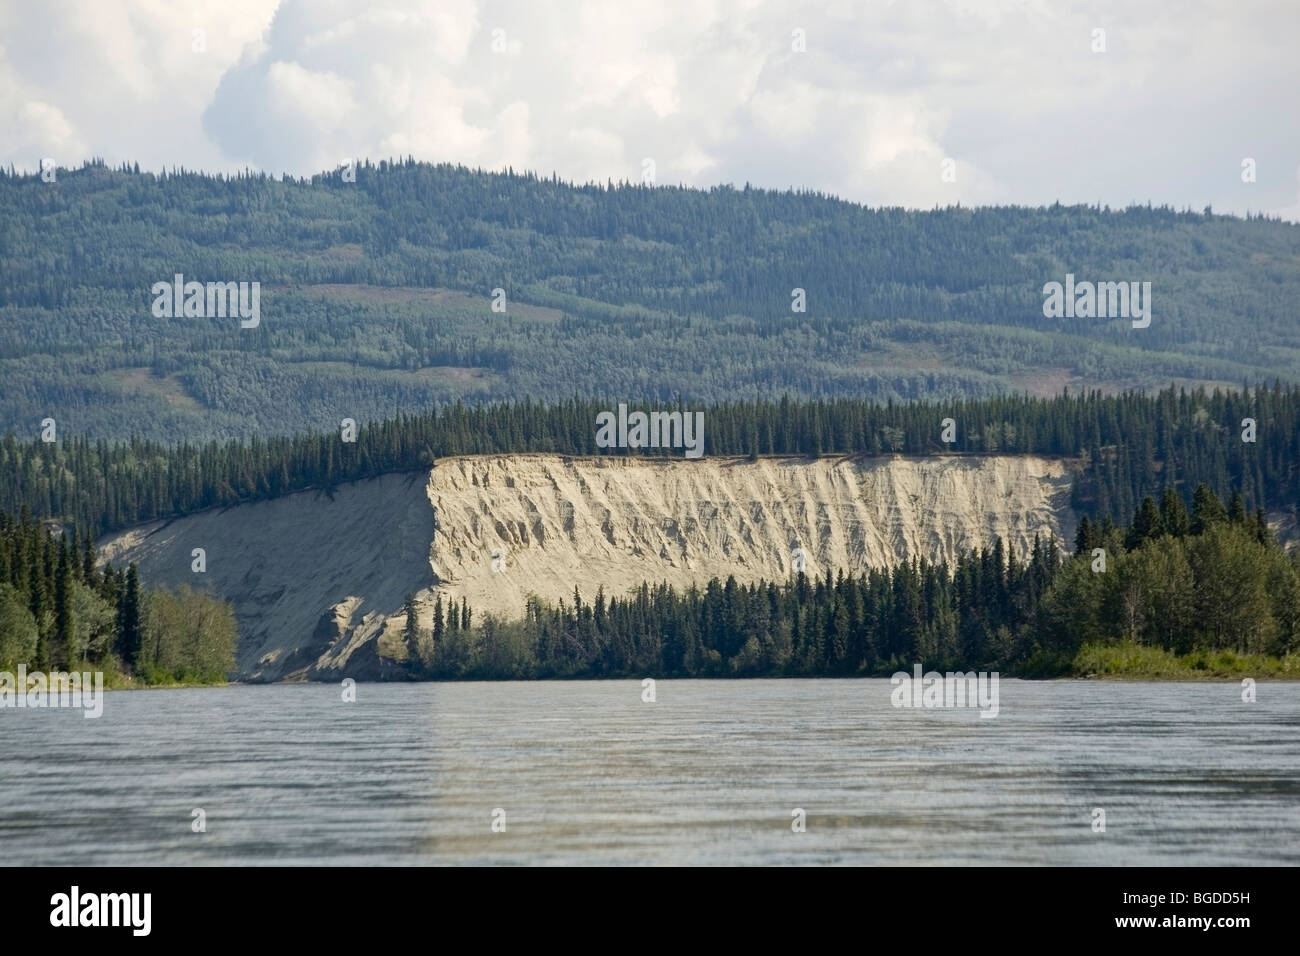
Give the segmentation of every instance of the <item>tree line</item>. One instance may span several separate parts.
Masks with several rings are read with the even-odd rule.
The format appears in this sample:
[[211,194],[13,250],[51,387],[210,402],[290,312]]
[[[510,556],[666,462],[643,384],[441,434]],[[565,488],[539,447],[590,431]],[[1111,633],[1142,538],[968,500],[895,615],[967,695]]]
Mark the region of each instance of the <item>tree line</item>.
[[[1145,496],[1159,497],[1169,487],[1184,495],[1202,482],[1223,499],[1238,491],[1248,510],[1292,509],[1300,499],[1300,387],[1277,383],[1267,388],[1205,391],[1170,387],[1155,394],[1064,393],[1051,399],[1022,396],[880,404],[862,399],[732,401],[704,407],[704,453],[722,456],[880,454],[1038,454],[1073,459],[1073,503],[1077,511],[1127,521]],[[672,449],[602,449],[596,446],[596,414],[617,408],[617,402],[575,398],[555,405],[525,401],[480,405],[457,404],[359,426],[351,443],[338,431],[224,442],[166,444],[136,439],[119,443],[65,435],[55,442],[21,441],[11,433],[0,441],[0,508],[15,513],[25,507],[34,515],[102,533],[143,522],[374,477],[429,468],[446,456],[519,453],[680,455]],[[700,411],[681,402],[631,403],[632,409]],[[944,420],[951,418],[953,442],[944,441]]]

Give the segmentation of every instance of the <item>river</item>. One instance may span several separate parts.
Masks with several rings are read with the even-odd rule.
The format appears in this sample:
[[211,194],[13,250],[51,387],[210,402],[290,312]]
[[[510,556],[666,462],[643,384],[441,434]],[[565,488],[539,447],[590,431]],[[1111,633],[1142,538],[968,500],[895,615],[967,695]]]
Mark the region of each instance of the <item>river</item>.
[[[0,844],[6,864],[1229,864],[1300,863],[1300,683],[1260,683],[1256,702],[1244,703],[1239,683],[1001,682],[999,714],[988,720],[972,709],[895,709],[888,680],[661,681],[648,703],[638,681],[359,684],[350,703],[337,685],[272,685],[108,693],[100,719],[85,719],[80,711],[0,709]],[[1105,832],[1094,829],[1095,809],[1105,810]],[[796,809],[804,811],[805,829],[795,833]]]

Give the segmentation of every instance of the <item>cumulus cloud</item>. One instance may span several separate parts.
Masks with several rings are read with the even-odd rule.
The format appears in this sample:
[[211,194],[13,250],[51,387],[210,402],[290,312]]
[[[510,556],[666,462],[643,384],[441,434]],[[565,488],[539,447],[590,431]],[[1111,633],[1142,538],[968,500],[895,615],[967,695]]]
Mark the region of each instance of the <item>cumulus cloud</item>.
[[234,165],[203,132],[200,119],[220,80],[264,31],[276,9],[276,0],[193,0],[177,4],[140,0],[44,0],[40,4],[0,3],[0,159],[21,169],[35,169],[44,155],[68,167],[96,155],[111,161],[138,161],[149,169],[181,164],[191,168],[228,169]]
[[[1138,201],[1297,214],[1293,170],[1300,159],[1300,130],[1291,98],[1300,84],[1300,8],[1288,0],[1204,0],[1187,9],[1138,0],[1107,11],[1083,0],[920,0],[867,4],[845,0],[674,0],[638,5],[589,0],[237,0],[191,3],[104,0],[97,4],[12,5],[0,14],[0,138],[9,163],[33,169],[40,155],[138,160],[143,164],[308,173],[337,166],[345,157],[403,157],[532,170],[579,181],[638,180],[648,158],[660,183],[734,183],[818,189],[870,204],[906,205]],[[1257,183],[1240,182],[1240,160],[1250,155],[1260,164]],[[193,30],[205,30],[206,53],[191,51]]]

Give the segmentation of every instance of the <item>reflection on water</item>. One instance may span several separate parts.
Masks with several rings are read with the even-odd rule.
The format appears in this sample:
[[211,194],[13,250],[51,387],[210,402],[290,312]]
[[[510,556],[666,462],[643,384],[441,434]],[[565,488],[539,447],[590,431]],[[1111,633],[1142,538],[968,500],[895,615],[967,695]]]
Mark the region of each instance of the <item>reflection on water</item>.
[[[976,710],[893,709],[887,680],[788,680],[784,681],[658,681],[656,703],[642,703],[639,681],[358,685],[356,703],[345,703],[337,685],[292,685],[109,693],[103,718],[86,721],[79,711],[0,709],[0,840],[7,864],[275,863],[279,864],[468,863],[1245,864],[1300,863],[1300,684],[1260,684],[1257,703],[1242,703],[1238,685],[1001,681],[1001,714],[981,720]],[[806,810],[807,831],[791,832],[793,809]],[[206,811],[206,833],[190,831],[195,807]],[[1092,809],[1106,810],[1106,833],[1092,831]],[[491,831],[495,808],[505,810],[505,833]]]

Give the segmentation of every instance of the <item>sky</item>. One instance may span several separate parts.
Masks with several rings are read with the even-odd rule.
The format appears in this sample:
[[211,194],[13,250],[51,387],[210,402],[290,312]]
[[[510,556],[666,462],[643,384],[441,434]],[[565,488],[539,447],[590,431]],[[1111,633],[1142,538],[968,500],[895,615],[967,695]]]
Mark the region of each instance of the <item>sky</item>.
[[337,168],[344,159],[405,157],[494,169],[530,170],[576,182],[638,181],[705,187],[721,183],[818,190],[873,206],[1087,203],[1121,207],[1135,202],[1300,219],[1300,3],[1295,0],[857,0],[612,0],[42,0],[0,0],[0,162],[31,172],[45,158],[72,167],[91,157],[153,169],[254,170],[301,175]]

